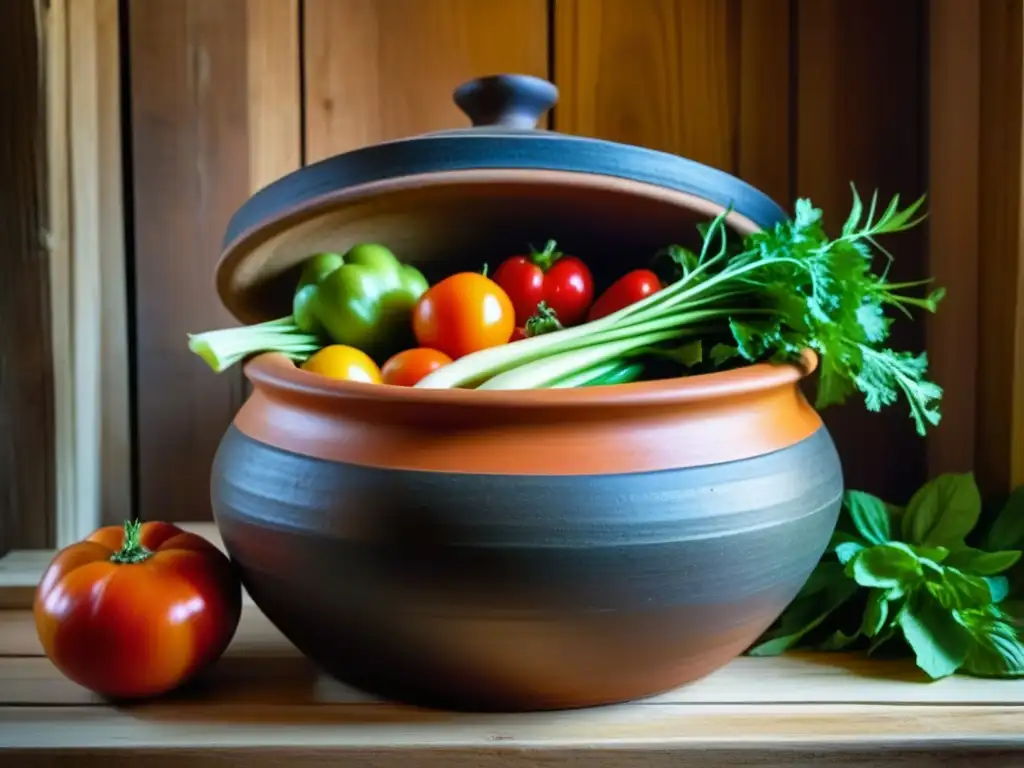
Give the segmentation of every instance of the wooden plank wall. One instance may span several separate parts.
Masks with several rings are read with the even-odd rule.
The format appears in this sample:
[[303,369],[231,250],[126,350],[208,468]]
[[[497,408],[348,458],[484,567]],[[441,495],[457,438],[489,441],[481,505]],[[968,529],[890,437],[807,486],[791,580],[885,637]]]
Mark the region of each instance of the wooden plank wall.
[[44,175],[45,137],[45,110],[40,69],[42,54],[34,0],[9,0],[0,11],[0,93],[4,94],[5,107],[0,108],[0,347],[0,556],[11,549],[53,546],[54,474],[53,368],[49,306],[49,273],[44,232],[46,224]]
[[[926,190],[925,118],[926,0],[504,0],[128,0],[134,213],[135,359],[139,512],[144,518],[208,519],[208,472],[217,442],[244,394],[238,371],[215,376],[185,349],[185,333],[231,322],[214,295],[212,276],[225,221],[250,191],[303,162],[388,139],[467,124],[449,98],[453,88],[468,78],[498,72],[523,72],[552,78],[562,90],[551,128],[676,152],[741,175],[790,208],[794,196],[809,196],[829,214],[833,228],[844,219],[850,203],[849,183],[912,199]],[[924,480],[927,452],[903,408],[870,416],[856,403],[825,413],[845,458],[848,484],[901,499]],[[892,241],[899,275],[918,276],[927,266],[922,233]],[[922,324],[904,324],[899,341],[908,347],[924,344]]]

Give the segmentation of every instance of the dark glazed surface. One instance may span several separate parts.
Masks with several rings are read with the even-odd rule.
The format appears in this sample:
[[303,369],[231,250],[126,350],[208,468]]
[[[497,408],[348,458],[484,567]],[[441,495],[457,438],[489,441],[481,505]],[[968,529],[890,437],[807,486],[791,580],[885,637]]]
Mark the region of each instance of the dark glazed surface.
[[596,476],[469,475],[360,467],[296,455],[256,442],[233,427],[225,436],[213,468],[212,496],[217,524],[255,602],[300,649],[342,680],[389,698],[447,708],[525,710],[588,706],[648,696],[707,674],[744,650],[782,611],[814,567],[834,527],[843,485],[838,455],[824,428],[794,446],[751,459],[679,470]]

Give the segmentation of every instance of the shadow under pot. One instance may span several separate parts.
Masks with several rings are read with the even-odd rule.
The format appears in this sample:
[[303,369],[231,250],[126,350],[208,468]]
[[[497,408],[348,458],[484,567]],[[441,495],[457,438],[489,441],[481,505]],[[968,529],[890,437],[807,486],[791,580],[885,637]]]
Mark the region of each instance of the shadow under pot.
[[[601,387],[501,391],[408,388],[335,381],[301,370],[280,354],[264,354],[245,365],[254,390],[222,440],[211,471],[215,523],[252,599],[285,636],[328,673],[369,692],[412,704],[467,710],[545,710],[599,705],[651,696],[708,674],[748,648],[794,598],[825,550],[838,516],[843,486],[839,457],[822,421],[799,388],[817,361],[810,352],[796,365],[763,364],[698,376]],[[249,199],[231,222],[217,276],[224,304],[244,323],[286,315],[294,269],[310,253],[381,241],[428,276],[446,274],[550,238],[618,274],[729,207],[728,226],[742,234],[775,224],[785,214],[762,193],[721,171],[651,150],[533,129],[537,116],[553,102],[553,86],[531,78],[503,76],[470,83],[456,97],[478,126],[383,144],[331,158],[291,174]]]

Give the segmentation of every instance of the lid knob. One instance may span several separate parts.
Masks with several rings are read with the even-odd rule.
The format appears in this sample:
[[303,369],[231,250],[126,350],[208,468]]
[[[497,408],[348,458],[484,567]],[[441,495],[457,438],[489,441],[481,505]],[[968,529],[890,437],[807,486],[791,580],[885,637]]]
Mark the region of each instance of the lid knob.
[[471,119],[473,126],[496,126],[531,129],[535,128],[542,115],[554,106],[558,98],[558,88],[550,82],[534,76],[507,74],[479,78],[463,84],[454,91],[453,102]]

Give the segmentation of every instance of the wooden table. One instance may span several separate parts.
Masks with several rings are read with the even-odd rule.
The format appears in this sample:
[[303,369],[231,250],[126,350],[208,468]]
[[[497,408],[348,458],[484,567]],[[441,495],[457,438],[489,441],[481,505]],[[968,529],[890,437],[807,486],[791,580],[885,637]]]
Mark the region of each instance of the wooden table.
[[251,604],[246,606],[239,632],[227,654],[195,689],[148,705],[114,708],[61,676],[41,653],[29,611],[0,611],[0,765],[23,768],[40,765],[113,768],[143,763],[150,768],[181,765],[199,768],[336,765],[389,768],[518,768],[596,766],[659,768],[670,766],[934,766],[1010,767],[1024,764],[1024,682],[986,681],[964,677],[926,684],[907,663],[865,662],[852,657],[822,654],[765,659],[742,658],[701,682],[642,702],[582,711],[515,715],[473,715],[419,710],[377,701],[318,674]]

